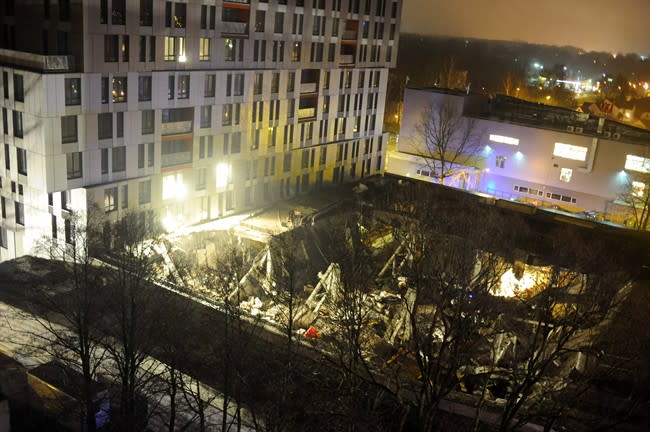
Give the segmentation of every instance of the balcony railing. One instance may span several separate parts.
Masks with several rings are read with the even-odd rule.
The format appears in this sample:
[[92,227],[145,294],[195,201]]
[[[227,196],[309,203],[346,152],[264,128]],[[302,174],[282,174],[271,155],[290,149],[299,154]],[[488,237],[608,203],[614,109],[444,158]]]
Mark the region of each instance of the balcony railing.
[[40,71],[48,71],[65,72],[73,70],[74,66],[73,57],[64,55],[42,55],[6,49],[0,49],[0,63],[22,66]]
[[353,64],[354,62],[354,55],[348,54],[343,55],[343,54],[339,56],[340,60],[340,63],[343,64]]
[[300,88],[300,92],[303,93],[313,93],[317,92],[317,83],[301,83]]
[[316,116],[316,108],[312,107],[308,107],[310,108],[300,108],[298,111],[298,118],[301,119],[307,118],[311,118]]
[[189,120],[187,121],[180,121],[174,122],[162,123],[162,127],[161,134],[164,135],[172,135],[183,134],[192,132],[192,127],[193,121]]
[[230,3],[245,4],[249,4],[250,2],[250,0],[224,0],[224,3]]
[[192,162],[192,152],[181,152],[166,154],[161,154],[161,167],[169,167],[171,166],[188,164]]
[[248,23],[242,22],[228,22],[224,21],[221,22],[222,30],[222,34],[248,34]]

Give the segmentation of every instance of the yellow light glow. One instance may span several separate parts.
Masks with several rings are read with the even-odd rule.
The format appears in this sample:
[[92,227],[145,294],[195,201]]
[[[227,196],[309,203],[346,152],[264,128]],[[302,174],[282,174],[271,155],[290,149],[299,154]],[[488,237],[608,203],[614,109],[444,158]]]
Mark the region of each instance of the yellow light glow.
[[181,200],[185,198],[187,191],[186,187],[183,181],[183,174],[179,172],[179,173],[170,174],[163,177],[163,200],[173,199],[177,200]]
[[230,180],[232,175],[231,165],[223,162],[216,165],[216,187],[221,188],[226,187]]
[[183,225],[184,219],[180,214],[175,216],[168,212],[162,220],[163,228],[168,232],[173,232],[180,228]]

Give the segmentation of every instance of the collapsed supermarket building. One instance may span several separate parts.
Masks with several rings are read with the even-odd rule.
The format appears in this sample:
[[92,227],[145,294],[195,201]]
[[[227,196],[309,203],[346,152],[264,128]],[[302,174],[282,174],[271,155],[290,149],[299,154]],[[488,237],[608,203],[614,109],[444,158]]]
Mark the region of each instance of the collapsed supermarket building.
[[[570,377],[599,367],[601,343],[635,286],[622,279],[597,297],[591,294],[601,282],[593,275],[599,271],[574,260],[576,253],[562,253],[560,257],[544,253],[554,248],[526,242],[500,244],[467,241],[479,228],[452,224],[435,231],[435,248],[425,244],[417,213],[402,201],[388,206],[378,204],[382,199],[371,186],[351,194],[325,213],[316,213],[296,218],[297,212],[288,212],[281,232],[269,232],[266,242],[235,241],[247,244],[247,266],[219,300],[238,305],[243,314],[282,334],[289,330],[297,341],[327,353],[340,345],[340,332],[350,318],[359,320],[359,352],[372,371],[380,375],[392,367],[398,367],[413,380],[423,379],[419,366],[427,354],[418,349],[425,341],[435,348],[443,345],[461,322],[468,326],[477,342],[471,354],[460,359],[455,368],[456,390],[476,395],[480,394],[493,403],[503,403],[526,368],[531,357],[549,361],[543,375],[530,390],[531,395],[562,391],[572,384]],[[189,240],[183,248],[192,261],[215,266],[223,238],[210,245],[210,234],[202,233]],[[547,316],[541,317],[539,305],[551,298]],[[429,257],[431,269],[422,270],[424,258]],[[462,318],[454,321],[450,314],[458,311]],[[539,333],[544,333],[544,341],[540,346]],[[516,228],[517,224],[508,219],[508,224]],[[485,208],[477,212],[483,219]]]

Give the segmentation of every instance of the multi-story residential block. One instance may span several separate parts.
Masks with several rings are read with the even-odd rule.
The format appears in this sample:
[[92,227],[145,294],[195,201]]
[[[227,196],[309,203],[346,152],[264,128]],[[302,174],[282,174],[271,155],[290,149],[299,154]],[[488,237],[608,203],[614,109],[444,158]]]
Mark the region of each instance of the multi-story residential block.
[[402,0],[37,0],[29,2],[6,0],[0,12],[2,31],[0,58],[4,172],[0,173],[2,209],[0,260],[30,253],[43,235],[65,240],[69,238],[68,220],[71,209],[83,211],[93,204],[101,207],[110,221],[133,209],[155,211],[169,228],[214,219],[336,183],[380,173],[384,166],[386,137],[382,129],[388,70],[396,61]]
[[500,198],[521,200],[541,206],[556,207],[570,211],[594,211],[623,223],[628,216],[630,203],[625,201],[623,192],[631,192],[641,197],[649,193],[650,153],[650,131],[580,112],[528,102],[501,95],[495,97],[443,89],[407,89],[405,93],[403,120],[397,151],[389,155],[387,170],[393,173],[433,182],[432,154],[427,150],[421,135],[422,113],[430,107],[448,104],[455,107],[458,115],[473,122],[474,134],[479,137],[472,158],[463,158],[466,166],[457,166],[446,185],[487,193]]

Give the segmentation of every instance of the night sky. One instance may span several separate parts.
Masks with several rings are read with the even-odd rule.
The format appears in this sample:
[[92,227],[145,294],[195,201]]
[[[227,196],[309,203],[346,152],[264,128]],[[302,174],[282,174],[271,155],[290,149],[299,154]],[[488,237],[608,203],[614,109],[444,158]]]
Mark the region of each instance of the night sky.
[[453,0],[404,0],[402,19],[402,31],[428,34],[490,39],[513,40],[556,45],[571,45],[588,50],[605,51],[616,53],[634,53],[650,55],[650,0]]

